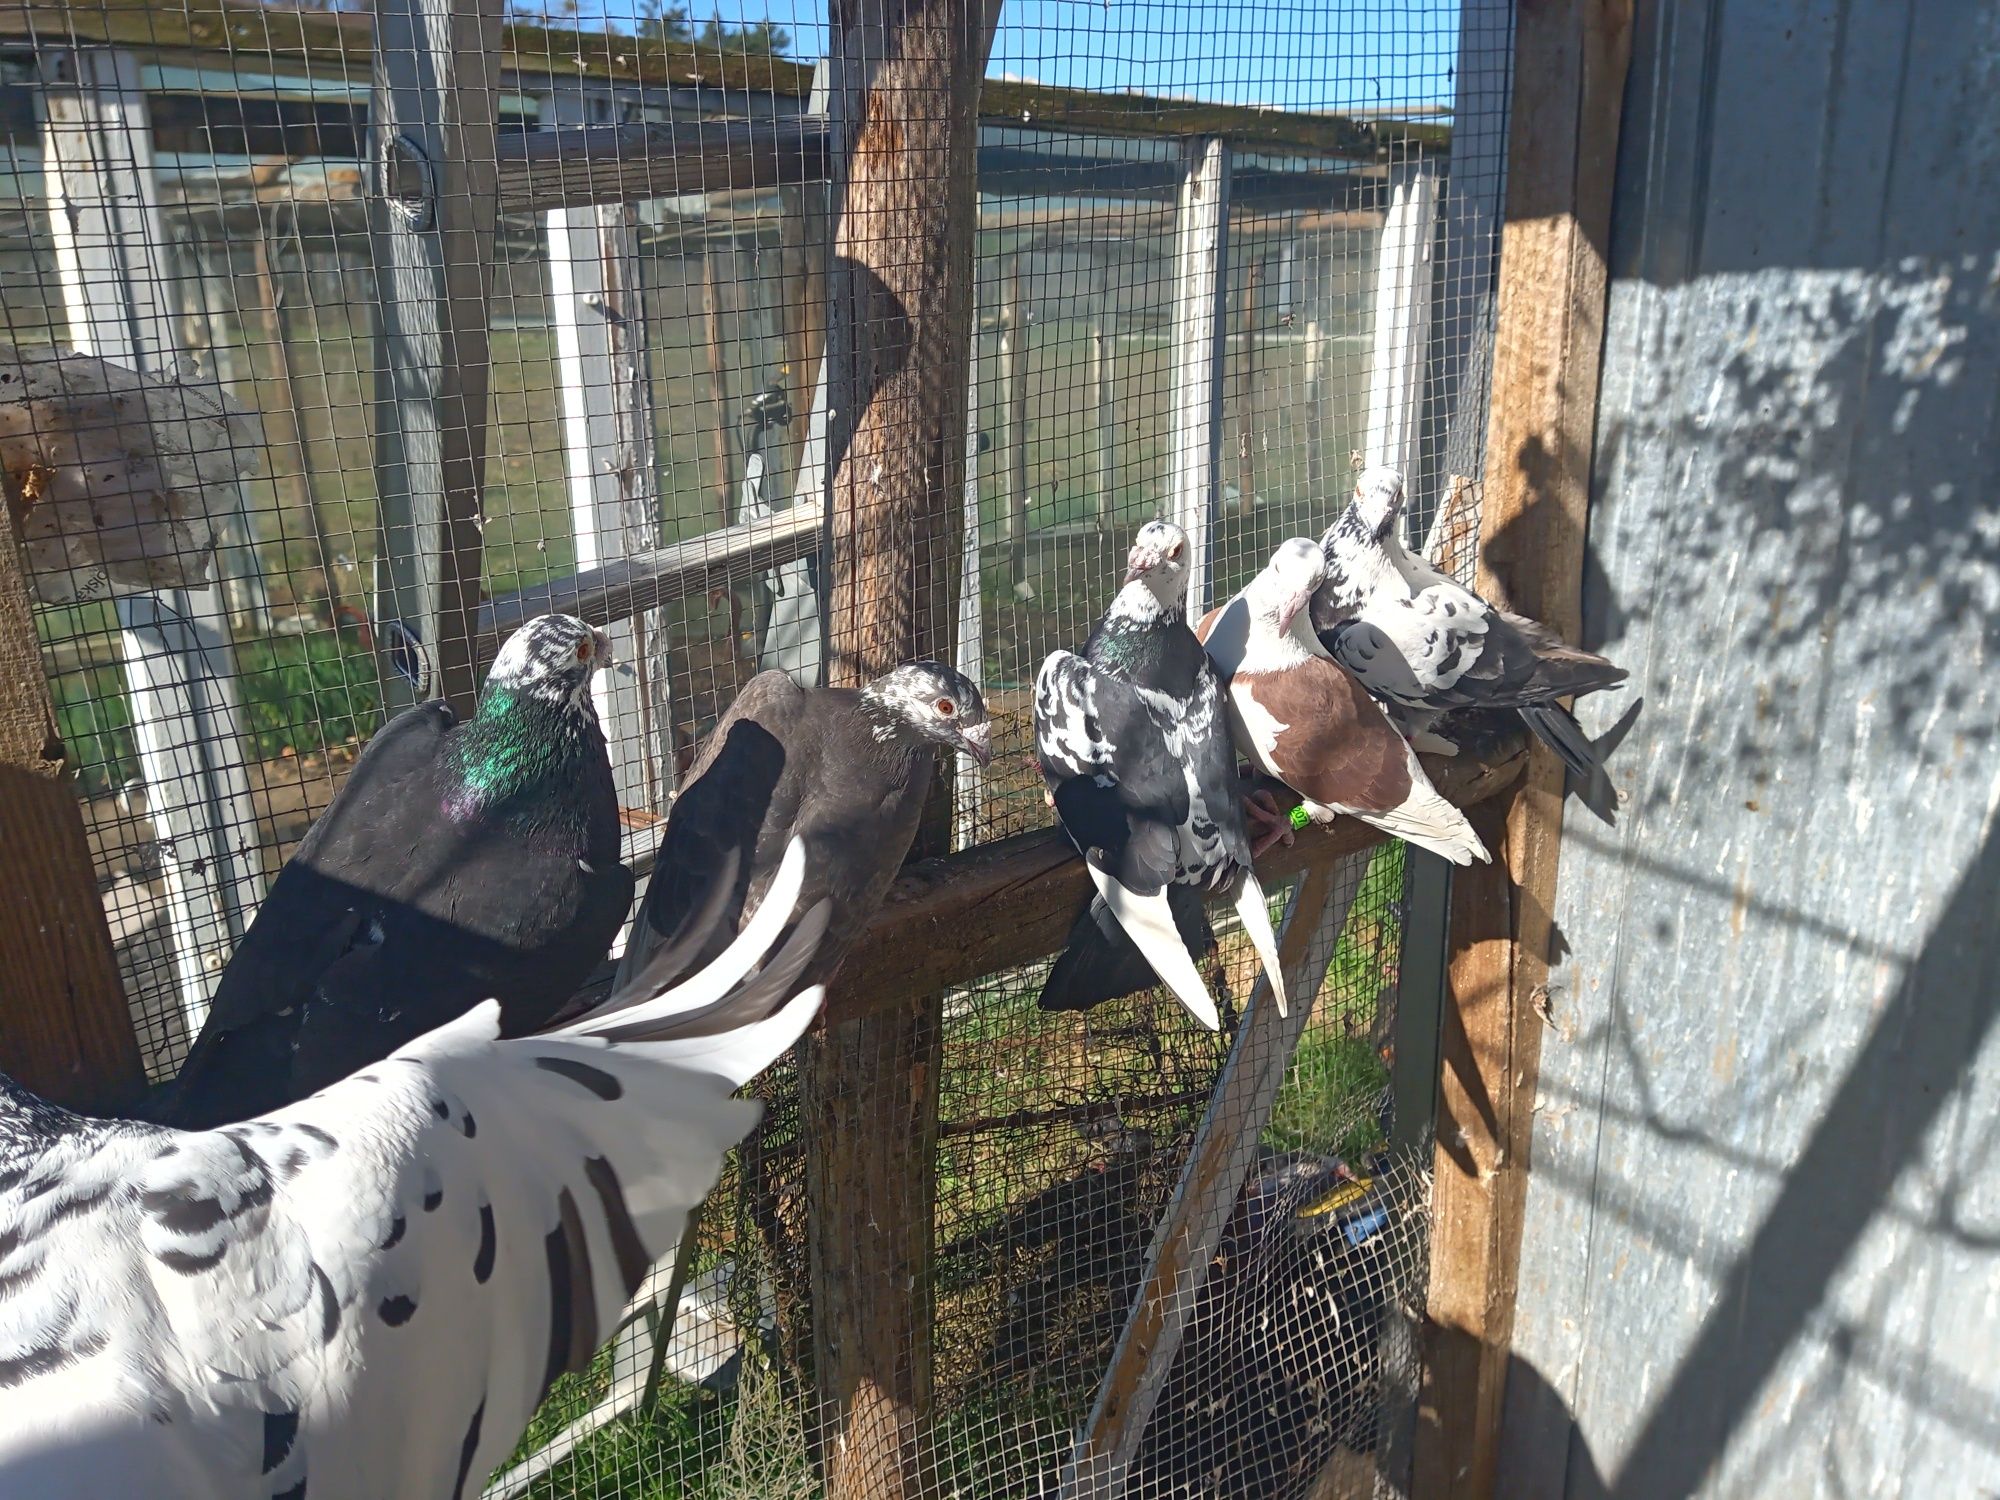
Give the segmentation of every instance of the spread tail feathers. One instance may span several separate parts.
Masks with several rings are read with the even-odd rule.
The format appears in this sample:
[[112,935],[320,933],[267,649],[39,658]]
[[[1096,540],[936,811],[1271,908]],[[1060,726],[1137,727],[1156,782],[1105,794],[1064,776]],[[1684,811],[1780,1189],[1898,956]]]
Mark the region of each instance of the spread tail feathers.
[[1571,713],[1557,703],[1522,706],[1518,711],[1525,724],[1557,755],[1571,775],[1578,800],[1607,825],[1614,824],[1617,798],[1604,767],[1598,744],[1594,744]]
[[1142,896],[1130,890],[1091,861],[1085,863],[1103,901],[1162,982],[1191,1014],[1212,1032],[1220,1029],[1220,1015],[1180,935],[1171,902],[1165,890],[1150,896]]
[[[1100,896],[1093,895],[1072,926],[1065,948],[1053,964],[1038,1000],[1040,1008],[1051,1011],[1085,1010],[1157,985],[1161,981]],[[1198,961],[1215,947],[1215,940],[1198,887],[1170,884],[1166,893],[1182,943]]]
[[1238,887],[1235,908],[1249,938],[1262,963],[1281,1017],[1289,1016],[1288,1003],[1282,967],[1264,893],[1253,871],[1246,868]]

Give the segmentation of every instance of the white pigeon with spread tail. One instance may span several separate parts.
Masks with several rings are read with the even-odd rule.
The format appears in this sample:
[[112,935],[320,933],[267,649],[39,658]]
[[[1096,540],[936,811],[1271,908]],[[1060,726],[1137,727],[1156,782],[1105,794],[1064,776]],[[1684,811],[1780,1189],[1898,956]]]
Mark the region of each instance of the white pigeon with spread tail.
[[1219,1030],[1221,1018],[1193,959],[1214,942],[1202,905],[1203,893],[1233,888],[1235,908],[1266,970],[1281,1014],[1287,1002],[1266,900],[1253,868],[1219,677],[1186,622],[1187,537],[1179,527],[1158,520],[1142,528],[1130,550],[1124,584],[1080,652],[1052,652],[1037,677],[1035,704],[1037,759],[1062,826],[1084,857],[1097,895],[1080,916],[1039,997],[1043,1009],[1082,1009],[1145,986],[1155,974],[1203,1025]]
[[1558,700],[1615,686],[1629,675],[1604,657],[1568,646],[1543,624],[1495,607],[1406,548],[1399,535],[1405,495],[1402,475],[1380,465],[1361,474],[1349,506],[1321,538],[1328,576],[1313,600],[1313,622],[1330,653],[1385,705],[1404,733],[1423,749],[1449,754],[1457,747],[1430,732],[1439,716],[1455,709],[1514,710],[1578,778],[1587,805],[1608,822],[1615,802],[1596,747]]
[[370,1067],[284,1110],[213,1132],[76,1117],[0,1080],[0,1497],[71,1500],[140,1495],[163,1500],[465,1500],[510,1451],[556,1377],[584,1369],[649,1269],[677,1247],[687,1215],[716,1182],[724,1155],[757,1121],[758,1105],[730,1095],[794,1044],[820,1008],[821,991],[794,987],[826,925],[824,905],[791,924],[805,857],[794,843],[758,915],[716,963],[670,986],[720,913],[720,899],[633,985],[578,1021],[541,1037],[499,1040],[497,1005],[488,1001]]

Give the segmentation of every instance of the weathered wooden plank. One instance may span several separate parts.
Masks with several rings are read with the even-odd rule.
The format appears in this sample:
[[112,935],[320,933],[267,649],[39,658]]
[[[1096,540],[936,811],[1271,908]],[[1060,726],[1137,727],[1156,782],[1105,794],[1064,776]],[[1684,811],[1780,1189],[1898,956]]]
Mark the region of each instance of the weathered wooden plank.
[[1225,349],[1230,153],[1223,141],[1209,137],[1187,143],[1176,230],[1172,396],[1168,514],[1189,536],[1189,596],[1191,617],[1208,609],[1214,589],[1210,536],[1218,501]]
[[501,639],[533,616],[552,611],[567,613],[600,624],[631,617],[635,612],[703,593],[716,586],[811,555],[820,548],[823,512],[818,504],[807,504],[686,541],[638,554],[490,599],[481,606],[476,620],[485,659]]
[[374,633],[391,669],[383,672],[385,708],[441,696],[469,715],[478,690],[475,631],[480,594],[489,358],[488,310],[497,217],[495,109],[503,0],[384,0],[375,10],[369,149],[381,189],[369,203],[370,242],[379,287],[374,450],[381,532],[375,578]]
[[524,212],[698,194],[789,187],[827,177],[827,142],[824,122],[801,117],[773,121],[693,120],[652,123],[593,124],[581,127],[536,129],[502,138],[498,145],[497,193],[503,211]]
[[[918,860],[905,867],[885,903],[843,965],[838,984],[829,997],[829,1014],[837,1018],[862,1014],[886,995],[947,988],[1038,960],[1058,950],[1092,887],[1073,847],[1058,830],[1045,830],[1016,836],[943,857]],[[1526,766],[1526,743],[1517,736],[1496,747],[1484,761],[1469,754],[1423,762],[1442,795],[1464,807],[1486,802],[1514,785]],[[1384,835],[1354,820],[1342,817],[1326,828],[1303,831],[1291,847],[1275,846],[1259,861],[1259,878],[1269,889],[1307,868],[1380,843]]]
[[109,1110],[132,1100],[144,1078],[90,851],[43,670],[14,495],[0,510],[0,867],[9,871],[10,897],[0,903],[0,951],[8,955],[7,1002],[0,1006],[0,1070],[52,1101],[73,1109]]
[[[1631,34],[1631,7],[1620,0],[1551,0],[1519,7],[1512,76],[1535,83],[1517,90],[1513,105],[1477,584],[1487,598],[1537,617],[1572,639],[1579,632],[1584,535],[1606,289],[1611,180]],[[1415,1492],[1420,1499],[1490,1496],[1495,1481],[1501,1408],[1510,1343],[1542,1023],[1534,1008],[1547,976],[1565,778],[1559,761],[1538,744],[1522,787],[1508,800],[1481,808],[1471,817],[1496,862],[1453,873],[1451,948],[1441,1070],[1425,1389],[1415,1455]]]
[[[949,660],[959,554],[976,215],[977,100],[985,53],[983,6],[966,0],[835,0],[830,9],[829,76],[834,149],[827,356],[832,474],[828,676],[834,684],[857,685],[914,656]],[[821,1448],[829,1500],[891,1500],[923,1492],[931,1389],[931,1256],[941,1024],[940,994],[904,984],[891,1004],[859,1022],[831,1019],[802,1051],[801,1088],[807,1150],[816,1379],[826,1428]],[[918,852],[941,853],[950,835],[949,784],[927,812]]]
[[[578,568],[586,570],[659,549],[659,499],[645,308],[637,243],[637,210],[608,203],[594,208],[556,209],[548,214],[550,321],[554,329],[563,417],[564,453]],[[663,674],[654,670],[653,654],[661,648],[663,623],[656,611],[640,610],[623,619],[604,622],[613,640],[613,666],[594,680],[596,707],[606,732],[619,803],[626,808],[663,812],[673,784],[672,718]]]
[[[243,764],[233,658],[220,590],[213,586],[158,595],[120,595],[116,602],[137,753],[160,848],[174,954],[173,1002],[181,1024],[154,1027],[159,1045],[148,1063],[165,1069],[203,1020],[215,981],[263,893],[256,823]],[[79,50],[57,60],[58,82],[47,92],[43,152],[58,273],[72,346],[154,376],[180,377],[167,292],[173,284],[155,190],[150,129],[136,61],[129,53]]]
[[1025,566],[1030,510],[1029,475],[1028,359],[1031,308],[1022,296],[1018,255],[1006,282],[1007,299],[1001,313],[1000,352],[1004,399],[1004,449],[1008,463],[1003,532],[1008,546],[1009,582],[1017,592],[1026,587]]
[[1167,1210],[1156,1227],[1140,1287],[1064,1480],[1064,1496],[1120,1497],[1133,1459],[1180,1347],[1181,1339],[1246,1176],[1259,1151],[1260,1138],[1311,1012],[1372,851],[1362,850],[1309,866],[1290,900],[1278,946],[1290,998],[1290,1016],[1279,1016],[1267,977],[1260,976]]

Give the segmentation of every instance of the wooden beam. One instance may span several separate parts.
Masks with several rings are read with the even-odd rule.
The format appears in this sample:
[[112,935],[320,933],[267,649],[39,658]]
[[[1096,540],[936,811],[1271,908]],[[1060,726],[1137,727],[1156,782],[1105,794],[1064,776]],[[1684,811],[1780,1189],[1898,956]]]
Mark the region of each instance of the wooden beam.
[[[835,132],[827,353],[832,478],[828,680],[855,686],[914,656],[950,660],[960,535],[976,215],[977,104],[985,51],[983,14],[978,0],[833,0],[829,13],[830,118]],[[807,1144],[815,1357],[828,1500],[896,1500],[925,1491],[932,1367],[931,1267],[941,1016],[940,993],[902,982],[893,1003],[860,1021],[830,1020],[801,1054],[802,1127]],[[917,852],[941,853],[949,834],[949,786],[939,786]]]
[[[1477,586],[1490,601],[1530,614],[1572,639],[1579,629],[1587,502],[1608,277],[1606,254],[1620,110],[1632,39],[1630,0],[1524,0],[1516,12],[1513,101]],[[1420,1405],[1413,1492],[1422,1500],[1483,1500],[1493,1492],[1517,1276],[1541,1033],[1535,1006],[1547,976],[1565,776],[1555,756],[1537,744],[1517,795],[1472,815],[1496,863],[1454,872],[1451,893],[1451,954],[1442,1053],[1425,1385]]]
[[[577,565],[584,570],[660,549],[660,518],[653,407],[636,209],[619,203],[550,211],[547,216],[549,315],[555,337],[565,465]],[[593,689],[621,807],[664,814],[673,783],[672,722],[663,673],[656,670],[664,623],[657,611],[639,610],[627,618],[605,622],[613,640],[613,666],[595,677]],[[574,94],[554,101],[561,111],[579,108]]]
[[1026,584],[1025,565],[1030,509],[1028,388],[1029,306],[1022,296],[1018,256],[1006,282],[1006,301],[1001,314],[1000,353],[1005,408],[1004,439],[1007,462],[1006,474],[1004,535],[1008,545],[1009,582],[1017,592]]
[[816,553],[820,546],[823,512],[818,504],[807,504],[683,542],[639,553],[490,599],[481,606],[477,618],[483,661],[489,661],[500,640],[536,615],[557,610],[599,624],[606,624],[675,600],[700,596],[712,588]]
[[140,1060],[79,807],[46,683],[33,617],[17,510],[21,497],[9,491],[0,521],[0,866],[9,872],[10,897],[0,903],[0,951],[8,955],[7,1000],[0,1008],[0,1069],[29,1089],[67,1108],[106,1112],[135,1099],[143,1083]]
[[1225,349],[1230,153],[1221,139],[1188,141],[1176,228],[1172,395],[1168,513],[1189,535],[1189,597],[1191,618],[1208,609],[1214,589],[1210,536],[1218,502]]
[[659,123],[594,124],[583,128],[544,128],[506,136],[498,142],[497,192],[502,211],[525,212],[699,194],[789,187],[826,178],[827,142],[824,121],[795,118],[774,121],[694,120]]
[[[828,1003],[829,1015],[839,1020],[868,1014],[884,997],[919,989],[944,989],[1038,960],[1058,951],[1092,887],[1073,847],[1058,830],[1041,830],[907,865],[861,941],[850,951]],[[1468,753],[1447,759],[1424,757],[1425,769],[1442,795],[1463,808],[1483,804],[1515,785],[1528,763],[1525,739],[1515,735],[1481,759]],[[1344,816],[1325,828],[1302,831],[1291,847],[1275,846],[1258,863],[1259,880],[1270,890],[1312,865],[1375,846],[1385,835]]]
[[1064,1496],[1101,1496],[1117,1500],[1170,1371],[1226,1226],[1260,1146],[1262,1136],[1373,851],[1361,850],[1309,866],[1292,896],[1278,943],[1290,997],[1290,1016],[1278,1015],[1267,977],[1260,976],[1165,1215],[1155,1228],[1144,1276],[1064,1480]]
[[381,523],[373,612],[376,638],[392,669],[383,673],[385,710],[441,695],[463,716],[470,715],[478,689],[475,630],[481,588],[483,501],[489,372],[488,311],[497,219],[495,102],[503,0],[381,0],[375,9],[369,151],[382,188],[369,202],[370,243],[380,290],[377,336],[375,466]]
[[1095,428],[1092,452],[1095,495],[1094,516],[1099,532],[1109,532],[1117,512],[1118,454],[1118,425],[1116,395],[1116,371],[1117,343],[1112,330],[1113,313],[1102,311],[1090,324],[1090,359],[1089,372]]

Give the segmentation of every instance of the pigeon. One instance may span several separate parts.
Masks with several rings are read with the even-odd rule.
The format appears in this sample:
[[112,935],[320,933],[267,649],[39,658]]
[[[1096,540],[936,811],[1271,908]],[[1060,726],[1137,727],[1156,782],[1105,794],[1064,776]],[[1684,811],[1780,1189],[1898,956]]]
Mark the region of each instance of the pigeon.
[[1220,1030],[1220,1017],[1193,960],[1215,942],[1202,907],[1202,895],[1234,884],[1236,910],[1261,960],[1282,1015],[1287,1001],[1265,897],[1254,873],[1218,675],[1186,622],[1187,536],[1179,527],[1158,520],[1142,527],[1130,551],[1124,584],[1078,654],[1059,649],[1044,661],[1035,684],[1036,757],[1062,828],[1083,856],[1097,894],[1078,919],[1038,998],[1043,1009],[1082,1009],[1162,981],[1188,1011],[1211,1030]]
[[1333,1158],[1301,1153],[1264,1153],[1258,1175],[1246,1183],[1217,1247],[1125,1485],[1131,1500],[1172,1500],[1196,1494],[1211,1500],[1306,1500],[1338,1448],[1361,1453],[1374,1449],[1382,1394],[1383,1337],[1389,1309],[1408,1282],[1412,1254],[1410,1205],[1390,1180]]
[[1333,659],[1312,629],[1307,607],[1325,578],[1326,564],[1317,544],[1297,537],[1281,546],[1263,570],[1233,599],[1204,618],[1196,632],[1227,683],[1229,713],[1237,747],[1254,766],[1298,792],[1308,818],[1325,824],[1344,812],[1459,865],[1490,857],[1462,812],[1434,789],[1408,741],[1350,673]]
[[670,811],[659,861],[621,961],[618,975],[625,980],[700,907],[725,859],[735,859],[734,892],[712,943],[724,941],[744,912],[755,908],[790,838],[803,839],[808,853],[807,901],[830,900],[834,918],[808,979],[829,980],[884,898],[916,835],[938,751],[954,751],[990,763],[990,726],[981,693],[963,674],[934,661],[902,665],[862,689],[802,688],[782,670],[762,671],[747,684],[713,731]]
[[1558,700],[1616,686],[1629,674],[1602,656],[1570,647],[1540,623],[1492,606],[1454,579],[1408,551],[1398,533],[1405,495],[1402,475],[1392,468],[1376,467],[1363,472],[1348,508],[1322,537],[1328,577],[1313,601],[1313,623],[1335,658],[1355,675],[1421,749],[1454,754],[1457,746],[1430,733],[1439,715],[1457,709],[1513,710],[1558,756],[1584,789],[1584,802],[1608,822],[1615,803],[1597,749]]
[[70,1115],[0,1078],[0,1495],[53,1500],[139,1495],[170,1500],[465,1500],[509,1453],[556,1377],[585,1369],[649,1267],[675,1249],[687,1214],[717,1182],[724,1155],[758,1120],[758,1105],[729,1096],[789,1048],[817,1014],[823,992],[797,983],[828,915],[823,904],[794,919],[805,854],[795,845],[770,885],[770,899],[718,962],[686,978],[688,946],[670,948],[640,982],[556,1034],[500,1040],[500,1006],[488,1000],[304,1101],[215,1132]]
[[376,1060],[489,997],[500,1001],[503,1035],[526,1035],[548,1024],[605,956],[631,906],[633,876],[620,861],[620,828],[606,745],[591,699],[591,675],[609,659],[608,637],[578,619],[550,614],[531,620],[502,645],[471,719],[461,725],[444,702],[423,703],[396,717],[371,740],[342,789],[279,875],[221,978],[209,1016],[167,1098],[163,1119],[185,1128],[212,1128],[293,1102]]

